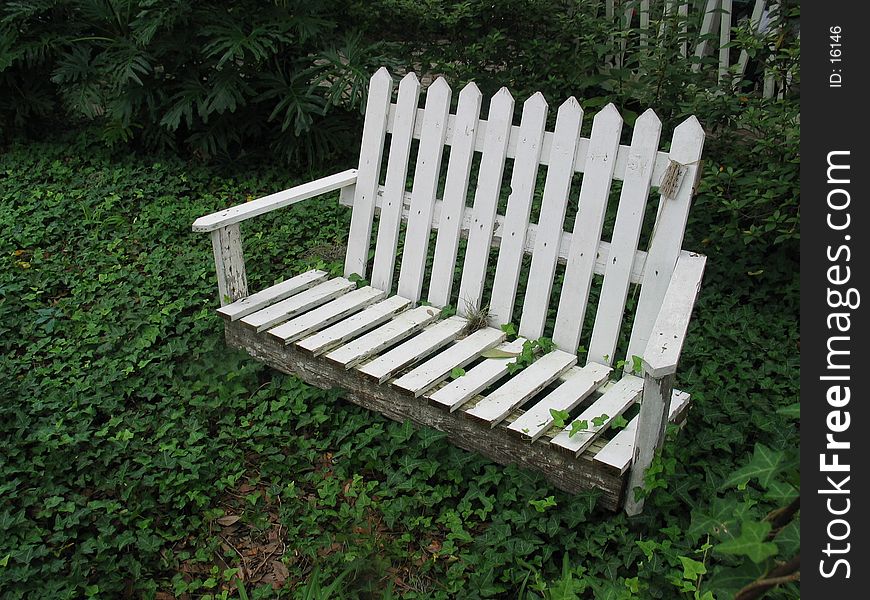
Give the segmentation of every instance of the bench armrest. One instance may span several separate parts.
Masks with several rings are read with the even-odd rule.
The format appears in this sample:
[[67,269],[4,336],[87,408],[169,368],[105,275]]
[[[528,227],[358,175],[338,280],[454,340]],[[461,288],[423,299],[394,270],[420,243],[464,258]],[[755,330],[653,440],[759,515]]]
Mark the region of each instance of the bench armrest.
[[643,353],[643,366],[646,374],[656,379],[675,373],[677,365],[684,342],[692,311],[700,286],[707,257],[697,254],[681,253],[678,259],[647,345]]
[[335,174],[279,192],[199,218],[193,223],[192,228],[194,232],[210,232],[283,207],[320,195],[355,184],[357,176],[357,169],[350,169],[345,171]]

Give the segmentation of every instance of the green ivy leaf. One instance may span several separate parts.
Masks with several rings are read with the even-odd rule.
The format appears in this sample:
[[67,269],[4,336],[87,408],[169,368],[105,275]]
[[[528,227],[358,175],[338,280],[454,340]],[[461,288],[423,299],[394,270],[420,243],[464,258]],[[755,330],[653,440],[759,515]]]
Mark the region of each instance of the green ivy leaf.
[[569,434],[569,438],[572,437],[578,433],[587,430],[589,427],[588,421],[584,419],[582,420],[576,420],[571,423],[570,428]]
[[622,415],[616,415],[611,422],[610,427],[614,429],[621,429],[627,426],[628,420]]
[[777,409],[776,413],[784,416],[791,419],[800,419],[800,403],[794,403],[787,406]]
[[749,521],[742,522],[740,535],[733,539],[719,544],[714,548],[718,553],[735,555],[746,556],[755,563],[759,563],[778,553],[778,548],[775,543],[765,541],[771,529],[771,524],[766,521]]
[[609,418],[607,414],[602,413],[602,414],[592,419],[592,422],[595,427],[601,427],[606,423]]
[[550,409],[550,414],[554,420],[554,425],[557,427],[564,427],[566,422],[569,417],[569,412],[564,410]]
[[464,369],[460,367],[456,367],[451,370],[450,375],[451,379],[457,379],[465,375],[466,373]]
[[784,452],[773,450],[762,444],[757,443],[751,461],[745,466],[739,469],[722,484],[721,488],[736,486],[743,488],[750,479],[756,479],[762,487],[768,488],[775,477],[780,471],[784,463]]
[[707,569],[704,563],[695,560],[685,556],[678,556],[679,559],[683,567],[683,578],[692,581],[696,581],[699,576],[707,573]]
[[547,508],[558,506],[553,496],[546,496],[548,497],[538,500],[530,500],[529,503],[531,505],[535,508],[537,512],[541,513],[545,512]]
[[800,549],[800,523],[799,519],[795,519],[779,531],[774,540],[782,556],[787,557],[795,555]]
[[643,362],[642,357],[636,355],[632,355],[631,360],[632,358],[632,372],[637,373],[643,373]]

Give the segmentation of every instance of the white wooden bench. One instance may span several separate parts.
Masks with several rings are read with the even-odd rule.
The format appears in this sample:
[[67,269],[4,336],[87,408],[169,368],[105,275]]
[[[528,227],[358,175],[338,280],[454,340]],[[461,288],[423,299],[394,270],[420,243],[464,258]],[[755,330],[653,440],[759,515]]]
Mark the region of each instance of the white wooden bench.
[[[419,108],[421,87],[414,73],[403,77],[393,100],[394,79],[383,68],[371,78],[358,167],[197,219],[193,231],[211,233],[226,340],[279,370],[295,374],[314,386],[345,388],[349,400],[400,421],[407,420],[447,432],[454,443],[499,461],[536,469],[557,486],[572,493],[595,486],[602,490],[601,505],[635,514],[643,508],[634,493],[663,438],[667,420],[683,421],[690,395],[673,389],[674,377],[706,258],[680,249],[705,135],[693,116],[676,127],[668,153],[659,150],[661,123],[651,109],[637,119],[629,146],[619,144],[624,122],[612,104],[594,116],[589,139],[579,135],[584,113],[574,97],[560,105],[553,131],[545,131],[548,106],[540,92],[523,103],[520,125],[514,124],[514,98],[504,88],[492,97],[485,120],[480,118],[482,95],[472,82],[460,92],[455,112],[451,112],[451,87],[440,78],[427,89],[424,108]],[[343,278],[314,269],[252,294],[248,292],[239,223],[252,217],[337,190],[341,204],[353,206]],[[557,347],[513,374],[508,367],[525,340],[537,340],[547,332]],[[622,181],[610,241],[602,239],[612,181]],[[466,332],[466,317],[488,305],[490,326]],[[639,413],[614,436],[606,433],[609,423],[639,403]],[[498,210],[506,164],[511,166],[509,195],[503,215]],[[500,326],[517,315],[519,339],[508,342]],[[643,227],[649,227],[656,209],[647,251],[637,249]],[[648,218],[644,220],[652,187],[664,190]],[[631,285],[639,286],[633,318],[626,309]],[[538,222],[530,218],[535,192],[543,190]],[[572,227],[563,227],[569,203],[579,207]],[[584,330],[584,318],[597,295],[594,325]],[[572,421],[551,408],[588,423],[570,435]],[[583,173],[579,196],[570,190],[575,173]],[[564,273],[560,295],[552,294],[556,272]],[[402,221],[406,225],[396,282],[395,277]],[[632,356],[642,356],[643,373],[634,374]],[[442,318],[441,306],[456,306],[457,315]],[[579,345],[586,345],[585,365],[578,364]],[[355,285],[352,274],[370,279],[369,285]],[[624,368],[616,355],[622,334]],[[373,260],[370,256],[375,216],[377,221]],[[409,164],[414,164],[412,184],[408,184]],[[430,233],[438,231],[430,253]],[[468,239],[462,254],[460,238]]]

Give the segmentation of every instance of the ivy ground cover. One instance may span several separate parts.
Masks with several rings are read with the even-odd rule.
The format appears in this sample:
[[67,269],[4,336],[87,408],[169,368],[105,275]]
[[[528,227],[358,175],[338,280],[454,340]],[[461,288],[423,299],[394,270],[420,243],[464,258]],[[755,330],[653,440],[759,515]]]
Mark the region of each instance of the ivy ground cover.
[[[641,518],[632,519],[597,508],[595,493],[569,497],[530,472],[499,466],[448,444],[439,433],[388,421],[341,400],[339,391],[316,390],[224,347],[208,240],[189,231],[196,216],[324,174],[208,169],[169,158],[109,152],[82,135],[57,142],[11,146],[0,158],[0,473],[0,595],[4,598],[213,598],[376,597],[437,598],[729,598],[798,554],[797,516],[786,510],[797,497],[797,262],[781,249],[759,249],[709,237],[711,211],[700,198],[686,245],[712,256],[678,381],[696,400],[686,428],[657,461],[648,483],[654,491]],[[259,220],[245,235],[253,290],[320,261],[338,261],[349,215],[332,197]],[[797,598],[795,582],[768,590],[768,597]]]

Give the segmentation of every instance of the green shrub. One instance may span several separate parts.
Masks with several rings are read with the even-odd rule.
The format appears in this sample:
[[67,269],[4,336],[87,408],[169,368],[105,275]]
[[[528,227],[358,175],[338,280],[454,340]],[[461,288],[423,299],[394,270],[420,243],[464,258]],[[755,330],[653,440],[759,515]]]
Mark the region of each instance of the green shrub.
[[239,156],[247,148],[286,159],[323,160],[341,150],[355,130],[369,74],[384,62],[381,44],[367,44],[351,28],[339,26],[337,8],[300,0],[265,2],[257,0],[227,0],[207,3],[190,0],[24,0],[5,4],[0,11],[0,86],[10,91],[0,99],[0,109],[7,132],[34,125],[34,119],[50,117],[64,125],[93,120],[101,125],[101,138],[110,143],[137,140],[152,148],[172,148],[194,152],[200,157]]

